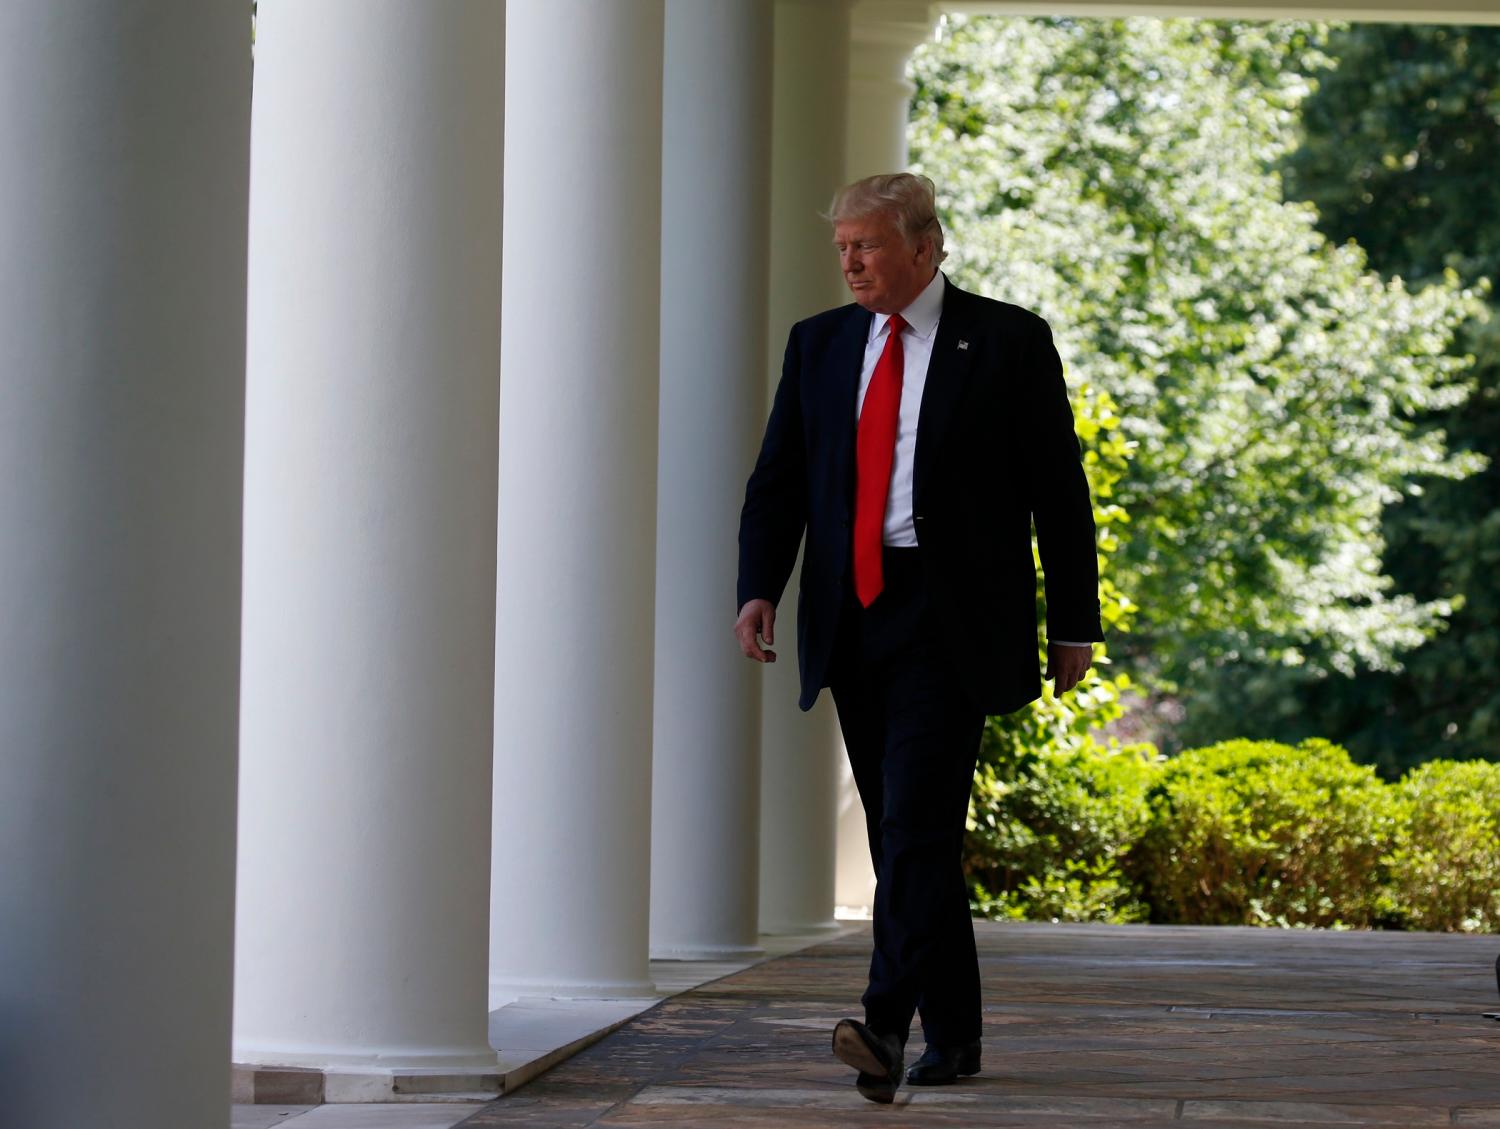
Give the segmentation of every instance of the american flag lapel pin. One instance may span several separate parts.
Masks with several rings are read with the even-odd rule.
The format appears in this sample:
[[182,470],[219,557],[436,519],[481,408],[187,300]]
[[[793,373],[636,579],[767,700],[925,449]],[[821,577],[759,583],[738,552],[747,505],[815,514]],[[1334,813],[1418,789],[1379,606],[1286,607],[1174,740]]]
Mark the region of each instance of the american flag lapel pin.
[[963,350],[967,350],[969,343],[965,340],[958,340],[957,345],[958,349]]

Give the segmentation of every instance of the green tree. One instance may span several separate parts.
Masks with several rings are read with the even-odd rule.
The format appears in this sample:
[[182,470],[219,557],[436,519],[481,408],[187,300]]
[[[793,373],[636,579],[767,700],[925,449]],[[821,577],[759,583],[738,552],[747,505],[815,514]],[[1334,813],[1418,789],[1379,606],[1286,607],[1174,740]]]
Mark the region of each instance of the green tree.
[[[1284,163],[1288,194],[1317,204],[1321,229],[1333,240],[1355,240],[1366,250],[1372,267],[1415,286],[1440,284],[1448,271],[1473,285],[1500,272],[1500,27],[1355,25],[1334,33],[1328,48],[1339,62],[1301,107],[1306,138]],[[1447,434],[1450,446],[1487,457],[1486,471],[1463,480],[1418,477],[1385,516],[1385,567],[1400,588],[1421,600],[1448,600],[1459,606],[1447,628],[1405,659],[1404,670],[1372,676],[1306,680],[1265,689],[1281,695],[1300,725],[1323,731],[1389,769],[1431,758],[1500,757],[1500,457],[1500,317],[1466,324],[1453,351],[1474,354],[1477,391],[1468,403],[1429,415],[1425,425]]]
[[1493,275],[1500,260],[1500,178],[1495,177],[1496,155],[1500,150],[1500,27],[1361,24],[1333,31],[1327,47],[1336,62],[1300,107],[1305,137],[1284,163],[1288,195],[1316,203],[1323,228],[1333,239],[1358,241],[1377,270],[1424,283],[1451,269],[1470,279]]
[[1297,141],[1298,108],[1325,59],[1320,28],[1305,24],[1195,21],[949,18],[938,41],[919,50],[913,61],[912,163],[935,179],[956,253],[948,268],[965,286],[1034,308],[1049,318],[1069,369],[1117,403],[1123,436],[1132,451],[1110,499],[1128,514],[1108,574],[1138,607],[1130,633],[1115,632],[1110,648],[1123,667],[1207,713],[1243,669],[1303,668],[1325,673],[1396,667],[1401,653],[1429,637],[1452,610],[1448,600],[1395,592],[1382,569],[1382,512],[1418,475],[1459,477],[1478,461],[1449,451],[1441,429],[1418,427],[1418,418],[1464,401],[1464,360],[1447,353],[1449,339],[1476,303],[1453,279],[1416,293],[1369,270],[1358,246],[1333,244],[1318,231],[1312,206],[1286,203],[1275,167]]

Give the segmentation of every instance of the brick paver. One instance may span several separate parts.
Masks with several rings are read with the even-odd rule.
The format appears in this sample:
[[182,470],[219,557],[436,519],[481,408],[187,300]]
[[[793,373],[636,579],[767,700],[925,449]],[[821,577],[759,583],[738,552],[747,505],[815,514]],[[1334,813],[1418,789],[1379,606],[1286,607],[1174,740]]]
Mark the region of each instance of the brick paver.
[[[976,922],[985,992],[984,1070],[952,1087],[900,1090],[895,1107],[875,1107],[854,1093],[852,1072],[829,1055],[830,1030],[839,1017],[858,1014],[869,950],[869,928],[675,996],[516,1093],[491,1103],[463,1124],[469,1129],[491,1126],[710,1127],[1085,1126],[1178,1124],[1195,1129],[1451,1125],[1500,1127],[1500,1024],[1481,1015],[1500,1008],[1494,968],[1500,937],[1171,927],[1126,927]],[[920,1053],[920,1034],[915,1032],[907,1059]]]

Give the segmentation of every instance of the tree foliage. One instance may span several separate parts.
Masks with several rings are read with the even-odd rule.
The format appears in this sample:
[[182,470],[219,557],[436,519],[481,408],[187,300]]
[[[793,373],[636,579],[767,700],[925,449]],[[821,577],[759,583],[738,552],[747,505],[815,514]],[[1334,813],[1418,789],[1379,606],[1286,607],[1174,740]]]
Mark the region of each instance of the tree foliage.
[[1362,24],[1336,30],[1327,47],[1336,61],[1300,108],[1306,136],[1285,162],[1288,194],[1317,204],[1323,229],[1335,240],[1356,240],[1379,271],[1422,282],[1439,277],[1449,268],[1470,279],[1493,275],[1500,264],[1500,178],[1495,175],[1500,143],[1500,27]]
[[1314,207],[1285,201],[1276,167],[1297,141],[1298,109],[1327,60],[1320,28],[1305,24],[1149,20],[949,18],[939,40],[916,53],[911,135],[912,165],[934,177],[955,254],[947,267],[962,285],[1033,308],[1049,319],[1070,372],[1116,404],[1125,459],[1110,493],[1119,540],[1107,574],[1138,609],[1109,647],[1125,669],[1183,696],[1190,711],[1213,698],[1246,663],[1327,673],[1397,668],[1400,654],[1427,639],[1452,610],[1448,598],[1397,592],[1382,568],[1382,513],[1418,476],[1456,478],[1473,471],[1479,460],[1450,451],[1443,431],[1417,422],[1464,402],[1465,360],[1448,352],[1449,340],[1477,302],[1453,277],[1416,292],[1369,269],[1358,246],[1332,243],[1319,231]]
[[[1335,32],[1328,46],[1339,62],[1302,106],[1306,138],[1285,162],[1288,192],[1317,205],[1321,227],[1334,241],[1357,240],[1377,270],[1415,285],[1440,284],[1449,271],[1473,286],[1500,273],[1500,28],[1409,25],[1358,25]],[[1449,600],[1459,606],[1446,629],[1405,659],[1403,671],[1357,677],[1267,683],[1258,699],[1283,701],[1290,715],[1276,732],[1285,739],[1292,724],[1340,738],[1361,755],[1391,768],[1436,756],[1500,758],[1500,319],[1492,316],[1465,325],[1454,352],[1474,354],[1476,393],[1467,403],[1427,416],[1425,425],[1445,433],[1451,446],[1488,458],[1487,470],[1464,480],[1418,477],[1385,516],[1385,567],[1400,588],[1421,600]]]

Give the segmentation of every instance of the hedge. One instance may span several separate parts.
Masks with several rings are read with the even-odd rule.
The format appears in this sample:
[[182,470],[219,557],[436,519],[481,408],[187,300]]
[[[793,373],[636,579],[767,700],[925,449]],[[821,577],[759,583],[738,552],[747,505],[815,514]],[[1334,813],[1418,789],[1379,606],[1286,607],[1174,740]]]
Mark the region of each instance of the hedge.
[[1122,855],[1144,830],[1144,795],[1152,775],[1153,760],[1138,749],[1108,750],[1087,747],[1071,751],[1024,754],[1000,764],[982,763],[976,778],[969,825],[967,869],[974,909],[983,916],[1068,921],[1144,921],[1147,910],[1119,868]]
[[975,782],[965,860],[973,910],[982,916],[1050,920],[1393,928],[1477,931],[1500,931],[1500,763],[1431,761],[1390,785],[1329,741],[1309,740],[1297,745],[1237,740],[1183,752],[1168,761],[1145,747],[1105,747],[1087,740],[1067,752],[1044,751],[983,766]]
[[1412,929],[1478,932],[1500,932],[1500,764],[1474,761],[1465,762],[1433,761],[1412,770],[1396,786],[1401,835],[1389,861],[1391,876],[1388,886],[1386,912],[1393,924]]

